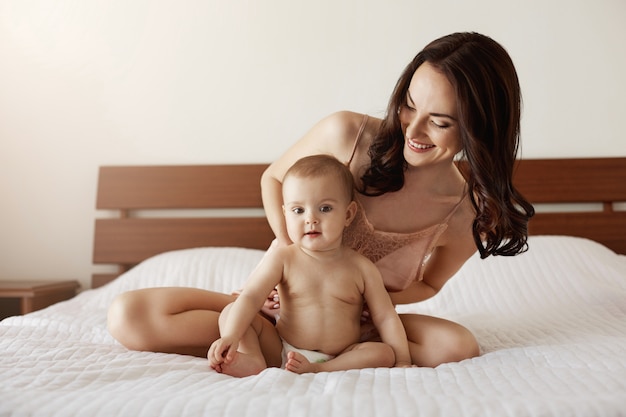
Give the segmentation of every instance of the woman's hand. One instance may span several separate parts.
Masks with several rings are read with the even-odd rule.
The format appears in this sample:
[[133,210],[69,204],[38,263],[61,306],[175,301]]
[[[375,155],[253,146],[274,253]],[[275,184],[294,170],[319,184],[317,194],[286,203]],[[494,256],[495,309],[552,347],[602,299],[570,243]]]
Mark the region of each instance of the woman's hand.
[[364,303],[361,315],[361,324],[369,322],[371,322],[370,312],[366,303]]
[[280,305],[278,293],[276,289],[275,289],[270,292],[267,298],[262,308],[261,307],[261,312],[277,321],[280,311]]
[[[274,321],[277,321],[280,311],[280,306],[278,293],[275,287],[269,294],[260,311],[269,318]],[[241,294],[242,290],[243,289],[239,289],[232,292],[231,294],[237,297]]]

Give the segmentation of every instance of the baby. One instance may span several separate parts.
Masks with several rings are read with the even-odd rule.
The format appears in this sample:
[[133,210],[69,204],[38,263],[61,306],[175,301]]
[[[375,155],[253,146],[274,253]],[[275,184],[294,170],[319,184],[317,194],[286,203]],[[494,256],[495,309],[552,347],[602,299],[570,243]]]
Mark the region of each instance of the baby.
[[[292,245],[272,248],[253,272],[237,300],[225,308],[220,317],[219,325],[221,337],[212,344],[208,353],[209,365],[218,372],[239,377],[257,374],[267,367],[257,332],[260,326],[253,326],[253,320],[263,320],[257,315],[271,290],[278,288],[281,305],[281,315],[270,338],[275,342],[263,345],[266,352],[282,348],[283,368],[298,373],[332,371],[362,368],[400,366],[411,366],[408,342],[404,328],[384,287],[380,273],[373,263],[353,250],[342,245],[343,230],[352,220],[356,212],[353,178],[348,168],[332,156],[316,155],[300,159],[285,174],[282,187],[285,221]],[[368,305],[371,318],[383,341],[360,343],[360,320],[364,302]]]

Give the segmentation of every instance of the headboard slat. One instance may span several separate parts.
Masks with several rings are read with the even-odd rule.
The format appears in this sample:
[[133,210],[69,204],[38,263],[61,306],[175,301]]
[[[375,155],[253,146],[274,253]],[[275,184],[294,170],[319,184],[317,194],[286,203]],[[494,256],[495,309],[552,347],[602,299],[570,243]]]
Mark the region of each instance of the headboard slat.
[[533,203],[598,202],[626,201],[626,158],[590,158],[588,159],[556,159],[524,160],[518,161],[514,179],[515,184],[526,198]]
[[218,246],[233,246],[258,249],[267,249],[274,236],[265,218],[135,218],[126,219],[96,219],[95,229],[94,254],[93,259],[95,263],[110,263],[126,265],[136,264],[149,257],[167,251],[195,247]]
[[[573,212],[571,213],[538,213],[533,217],[529,223],[529,231],[531,235],[563,235],[583,237],[596,241],[608,247],[618,253],[626,254],[626,212]],[[615,226],[622,224],[621,228]]]
[[175,166],[106,166],[100,168],[96,209],[130,209],[191,208],[245,208],[262,206],[260,183],[260,176],[268,164],[247,164],[249,165]]

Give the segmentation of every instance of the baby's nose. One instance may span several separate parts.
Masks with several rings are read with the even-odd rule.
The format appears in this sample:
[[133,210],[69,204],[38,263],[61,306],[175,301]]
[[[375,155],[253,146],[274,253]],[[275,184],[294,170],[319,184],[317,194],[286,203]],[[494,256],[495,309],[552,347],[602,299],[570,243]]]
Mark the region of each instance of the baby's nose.
[[317,218],[314,216],[308,216],[306,220],[306,223],[309,224],[317,224],[318,222]]

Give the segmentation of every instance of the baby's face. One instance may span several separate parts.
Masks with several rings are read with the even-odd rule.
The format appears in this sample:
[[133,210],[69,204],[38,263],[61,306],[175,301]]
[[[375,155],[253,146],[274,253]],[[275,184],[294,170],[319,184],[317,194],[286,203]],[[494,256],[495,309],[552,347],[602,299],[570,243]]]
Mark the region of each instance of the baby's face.
[[325,176],[313,178],[301,178],[293,176],[288,176],[283,183],[283,207],[288,234],[292,241],[309,250],[329,250],[337,248],[341,245],[343,231],[352,218],[354,210],[349,210],[354,204],[346,197],[346,193],[338,180],[330,176]]

